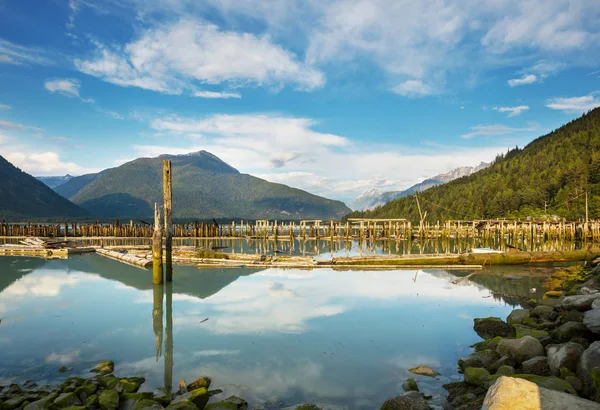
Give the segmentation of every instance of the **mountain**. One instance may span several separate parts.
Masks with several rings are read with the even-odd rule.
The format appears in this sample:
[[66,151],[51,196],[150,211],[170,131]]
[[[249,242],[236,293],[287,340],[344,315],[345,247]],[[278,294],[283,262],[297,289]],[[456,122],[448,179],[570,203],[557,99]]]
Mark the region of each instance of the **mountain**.
[[86,174],[78,177],[74,177],[64,183],[53,188],[55,192],[66,198],[70,198],[74,196],[82,189],[100,175],[109,170],[106,170],[99,173]]
[[0,156],[0,219],[16,220],[48,218],[79,217],[87,216],[87,212],[56,193],[34,177],[22,171]]
[[45,184],[50,188],[54,188],[67,182],[74,177],[68,174],[64,176],[42,176],[34,177]]
[[76,177],[55,189],[93,214],[102,217],[137,218],[149,218],[153,216],[154,203],[162,204],[162,160],[167,159],[172,160],[173,190],[173,217],[182,220],[203,220],[215,218],[267,219],[338,219],[351,211],[342,202],[331,200],[280,184],[272,183],[240,172],[209,152],[202,151],[185,155],[164,155],[157,158],[140,158],[115,168],[106,170],[100,173]]
[[[427,190],[419,195],[421,207],[428,212],[428,222],[449,219],[484,219],[502,217],[540,217],[548,213],[570,219],[585,218],[586,191],[589,196],[589,218],[600,218],[600,108],[596,108],[579,118],[544,136],[538,138],[522,149],[516,148],[498,156],[491,166],[476,173]],[[351,216],[386,218],[408,218],[414,221],[420,219],[415,198],[398,198],[372,211],[351,213]]]
[[421,192],[434,186],[443,184],[464,176],[467,176],[486,168],[491,164],[482,162],[478,165],[473,167],[469,166],[460,167],[445,173],[434,176],[414,185],[403,191],[389,191],[385,192],[380,189],[376,188],[365,192],[352,202],[352,208],[358,211],[362,211],[371,210],[383,205],[395,199],[411,195],[417,192]]

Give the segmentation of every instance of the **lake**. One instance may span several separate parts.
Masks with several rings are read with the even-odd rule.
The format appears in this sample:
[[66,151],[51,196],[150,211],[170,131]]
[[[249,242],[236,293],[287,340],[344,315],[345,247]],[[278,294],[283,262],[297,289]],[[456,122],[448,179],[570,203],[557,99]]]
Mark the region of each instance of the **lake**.
[[[143,390],[153,390],[193,379],[206,375],[214,379],[211,387],[225,390],[220,399],[236,393],[256,408],[275,409],[305,402],[317,402],[348,409],[376,409],[388,398],[398,395],[411,367],[427,365],[442,374],[438,379],[415,376],[423,393],[443,393],[442,383],[463,379],[457,372],[457,359],[473,351],[468,346],[480,340],[473,330],[473,317],[507,316],[523,296],[541,297],[543,277],[550,269],[503,268],[466,277],[472,271],[448,270],[338,271],[327,269],[304,270],[288,269],[199,269],[189,266],[175,266],[172,285],[153,287],[150,272],[95,255],[87,255],[64,260],[0,257],[0,385],[32,379],[39,384],[59,382],[72,375],[89,375],[89,370],[98,360],[114,360],[116,375],[146,377]],[[66,373],[57,372],[62,365],[72,369]]]

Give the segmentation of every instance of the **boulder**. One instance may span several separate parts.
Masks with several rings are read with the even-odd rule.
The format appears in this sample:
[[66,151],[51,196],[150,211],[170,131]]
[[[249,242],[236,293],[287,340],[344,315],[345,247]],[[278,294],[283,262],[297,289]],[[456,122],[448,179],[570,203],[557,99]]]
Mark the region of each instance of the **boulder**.
[[412,391],[417,391],[418,393],[419,389],[417,383],[413,378],[410,378],[403,382],[402,387],[405,392]]
[[591,308],[594,309],[600,308],[600,299],[596,299],[596,300],[593,301],[595,302],[592,302]]
[[409,372],[416,374],[421,375],[432,377],[437,377],[435,376],[441,375],[427,366],[419,366],[414,368],[409,369]]
[[182,400],[171,404],[166,407],[166,410],[198,410],[198,407],[197,407],[192,403],[188,400]]
[[585,351],[584,347],[576,343],[569,342],[563,344],[553,345],[549,345],[546,350],[547,354],[549,368],[552,375],[559,376],[560,374],[561,367],[564,367],[571,371],[576,371],[580,356]]
[[567,394],[544,388],[526,380],[503,376],[498,379],[488,391],[483,402],[482,410],[513,410],[517,409],[528,410],[600,410],[600,404]]
[[59,395],[54,401],[51,406],[54,409],[62,409],[73,406],[79,406],[82,404],[78,397],[72,392],[64,393]]
[[507,323],[512,326],[512,325],[517,324],[522,324],[524,319],[528,318],[530,314],[530,310],[528,309],[516,309],[511,312],[507,318]]
[[530,315],[541,319],[550,320],[554,320],[557,318],[558,314],[552,307],[548,306],[538,306],[532,310]]
[[498,336],[503,337],[513,337],[515,333],[514,329],[510,325],[503,321],[499,318],[495,317],[490,317],[486,318],[478,318],[474,319],[474,329],[477,334],[484,339],[490,339]]
[[495,373],[497,373],[498,369],[503,366],[508,366],[513,368],[518,365],[517,364],[516,360],[507,356],[503,356],[498,360],[490,366],[490,372]]
[[188,392],[199,388],[204,388],[208,389],[210,387],[211,383],[211,379],[207,377],[202,377],[195,380],[188,385],[186,387]]
[[464,381],[469,384],[476,386],[487,387],[489,383],[491,375],[486,369],[482,368],[466,368],[464,372]]
[[540,342],[536,338],[529,336],[525,336],[519,339],[505,339],[500,342],[497,348],[497,353],[503,356],[507,356],[514,359],[520,363],[535,357],[544,355],[544,349]]
[[[230,397],[222,401],[208,404],[204,409],[207,410],[248,410],[248,403],[244,400],[236,396],[230,396]],[[310,404],[306,404],[294,407],[294,409],[303,409],[310,410],[319,408],[318,406]]]
[[539,339],[543,337],[548,337],[549,335],[548,331],[534,329],[523,325],[512,325],[515,330],[517,339],[521,338],[524,336],[531,336],[537,339]]
[[206,388],[199,388],[178,396],[171,402],[171,405],[176,404],[181,401],[188,401],[192,403],[202,410],[208,401],[209,397],[208,392]]
[[487,339],[476,343],[470,346],[471,347],[477,352],[488,349],[495,350],[498,344],[503,338],[499,336],[496,337],[491,339]]
[[597,309],[593,309],[585,312],[583,320],[584,325],[591,331],[594,333],[600,333],[600,310],[598,307]]
[[570,310],[572,309],[581,311],[585,311],[591,309],[592,303],[598,298],[600,298],[600,293],[593,293],[595,294],[581,295],[569,296],[565,297],[562,301],[558,306],[561,309],[566,310]]
[[99,405],[102,410],[111,410],[119,408],[119,396],[116,390],[103,390],[99,395],[99,400],[98,398]]
[[153,400],[146,399],[139,401],[135,407],[134,406],[134,410],[162,410],[164,406]]
[[459,367],[463,370],[469,367],[482,367],[488,369],[490,368],[492,364],[496,362],[500,357],[494,350],[489,349],[473,353],[470,355],[462,358],[458,360]]
[[564,380],[571,384],[575,390],[580,394],[583,390],[583,384],[580,379],[575,376],[570,375],[566,377],[565,376]]
[[566,311],[561,311],[559,315],[559,324],[563,324],[571,321],[574,322],[583,322],[583,318],[584,314],[582,312],[575,310],[570,310]]
[[591,396],[596,393],[592,377],[592,370],[595,368],[600,368],[600,341],[596,341],[589,346],[581,355],[578,363],[576,372],[577,376],[583,383],[583,391],[587,396]]
[[553,376],[547,377],[535,375],[527,374],[516,374],[512,377],[524,379],[534,383],[541,387],[562,392],[576,395],[576,392],[572,386],[567,382],[557,377]]
[[515,374],[515,369],[511,366],[505,365],[501,365],[496,372],[496,374],[507,376],[510,376]]
[[556,329],[553,333],[553,338],[562,343],[567,342],[574,338],[582,337],[588,339],[593,335],[588,328],[582,323],[576,322],[567,322]]
[[95,373],[105,374],[112,373],[114,370],[114,362],[112,361],[104,361],[97,364],[94,369],[91,370],[91,372],[97,372]]
[[544,376],[550,376],[550,369],[548,365],[547,358],[544,356],[538,356],[523,362],[522,365],[522,369],[523,373],[531,374],[535,375]]
[[413,392],[409,392],[395,398],[389,399],[385,401],[380,410],[431,410],[427,402],[424,397],[421,393]]

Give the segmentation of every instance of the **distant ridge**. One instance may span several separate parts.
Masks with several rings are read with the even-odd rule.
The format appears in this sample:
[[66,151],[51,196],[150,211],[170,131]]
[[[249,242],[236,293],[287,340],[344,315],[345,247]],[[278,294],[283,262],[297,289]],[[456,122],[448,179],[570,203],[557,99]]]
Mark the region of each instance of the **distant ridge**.
[[0,156],[0,218],[13,221],[17,220],[49,218],[80,217],[88,216],[88,212],[59,195],[42,182],[22,171]]
[[148,218],[152,216],[154,203],[162,203],[162,159],[171,159],[173,168],[173,200],[174,218],[188,220],[203,220],[215,218],[268,219],[290,220],[307,219],[339,219],[351,210],[341,202],[324,198],[285,185],[273,183],[240,172],[207,150],[181,155],[162,155],[156,158],[140,158],[100,173],[75,177],[55,190],[98,217],[139,218]]
[[40,176],[34,177],[45,184],[50,188],[54,188],[67,182],[74,177],[66,173],[66,175],[62,176]]
[[416,192],[421,192],[434,186],[441,185],[461,177],[470,175],[488,167],[490,163],[481,162],[479,165],[473,167],[467,166],[459,167],[448,172],[437,175],[412,186],[404,191],[389,191],[385,192],[377,188],[365,192],[359,196],[356,200],[351,203],[351,208],[358,211],[367,211],[383,205],[395,199],[414,194]]
[[[516,148],[498,156],[491,166],[476,173],[424,191],[421,195],[421,206],[428,211],[428,221],[451,219],[482,219],[502,217],[518,217],[555,215],[572,220],[585,218],[585,197],[588,193],[589,219],[600,218],[600,108],[596,108],[552,132],[536,139],[522,149]],[[402,217],[417,221],[419,213],[414,198],[398,198],[372,211],[350,213],[350,216],[385,218]]]

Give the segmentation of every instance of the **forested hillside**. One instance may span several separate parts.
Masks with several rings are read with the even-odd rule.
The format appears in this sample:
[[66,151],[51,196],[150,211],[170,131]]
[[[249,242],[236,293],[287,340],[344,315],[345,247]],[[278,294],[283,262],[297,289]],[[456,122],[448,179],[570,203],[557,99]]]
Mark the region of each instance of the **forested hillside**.
[[[581,117],[550,133],[535,140],[522,149],[516,148],[498,156],[491,166],[474,174],[428,190],[419,195],[423,212],[428,211],[427,220],[468,219],[557,215],[571,220],[585,217],[585,192],[589,195],[589,218],[600,218],[600,108],[596,108]],[[397,199],[371,211],[350,213],[350,217],[395,218],[407,218],[413,221],[420,220],[415,196]]]
[[173,217],[182,220],[199,220],[217,218],[261,219],[266,218],[282,220],[295,219],[338,219],[350,211],[342,202],[331,200],[280,184],[272,183],[240,172],[209,152],[202,151],[185,155],[166,155],[156,158],[141,158],[97,174],[74,178],[64,185],[56,188],[57,192],[62,193],[94,215],[107,218],[150,218],[153,214],[154,203],[162,203],[162,169],[163,159],[171,159],[173,168]]
[[88,216],[87,212],[56,193],[42,182],[22,171],[0,156],[0,220],[6,220],[13,221],[17,220],[42,219],[46,218],[53,219],[65,217],[81,217]]

